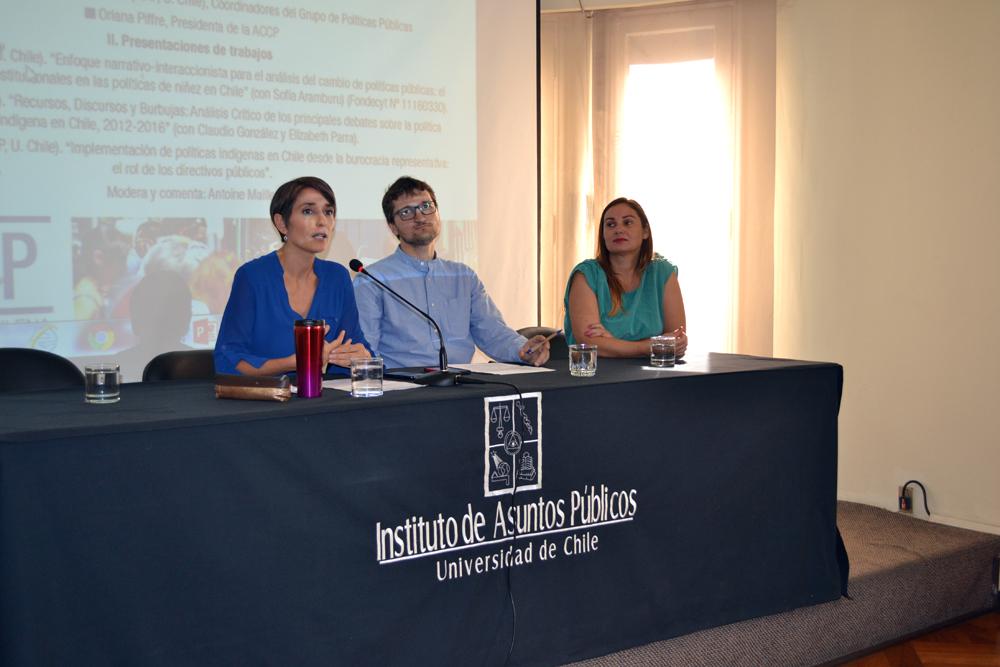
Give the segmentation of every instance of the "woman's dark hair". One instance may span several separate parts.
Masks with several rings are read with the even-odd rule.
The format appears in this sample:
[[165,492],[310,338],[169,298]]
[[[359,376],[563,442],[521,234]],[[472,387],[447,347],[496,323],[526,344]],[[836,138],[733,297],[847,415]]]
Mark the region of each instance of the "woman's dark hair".
[[270,204],[270,218],[273,225],[275,215],[280,214],[286,223],[290,218],[294,204],[299,194],[305,189],[311,188],[323,195],[332,207],[336,216],[336,202],[334,193],[329,184],[317,177],[306,176],[297,178],[282,185],[275,191]]
[[437,204],[436,196],[431,186],[425,182],[409,176],[404,176],[397,179],[386,191],[382,200],[382,207],[387,223],[393,223],[393,202],[401,196],[414,194],[421,191],[426,191],[430,196],[436,207]]
[[625,204],[634,210],[641,222],[643,228],[649,232],[647,238],[643,239],[636,262],[635,271],[640,277],[653,257],[653,240],[648,218],[640,204],[634,200],[623,197],[619,197],[608,203],[601,214],[598,227],[596,260],[605,273],[611,294],[612,307],[609,316],[615,315],[622,307],[622,300],[623,288],[618,278],[614,275],[611,267],[609,253],[604,237],[604,226],[605,218],[609,209],[619,204]]

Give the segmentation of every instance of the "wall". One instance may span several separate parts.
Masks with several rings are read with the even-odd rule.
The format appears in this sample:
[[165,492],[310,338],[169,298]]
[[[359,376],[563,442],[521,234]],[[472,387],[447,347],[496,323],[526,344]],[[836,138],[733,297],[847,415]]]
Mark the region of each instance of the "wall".
[[841,497],[893,508],[899,483],[917,477],[927,485],[933,520],[1000,532],[1000,404],[1000,364],[996,350],[1000,336],[1000,280],[996,265],[1000,236],[1000,61],[1000,3],[993,0],[804,0],[779,2],[777,36],[774,355],[835,361],[845,365],[845,385],[841,417],[839,485]]

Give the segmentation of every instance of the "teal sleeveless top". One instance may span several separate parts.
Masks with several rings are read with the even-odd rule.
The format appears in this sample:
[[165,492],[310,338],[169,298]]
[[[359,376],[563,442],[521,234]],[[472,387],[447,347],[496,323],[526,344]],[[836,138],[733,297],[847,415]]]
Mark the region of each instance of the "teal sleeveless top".
[[581,273],[597,298],[601,323],[610,334],[619,339],[632,341],[645,339],[663,333],[663,289],[671,275],[677,272],[677,267],[656,254],[644,271],[638,289],[622,294],[622,308],[613,316],[608,315],[612,307],[611,294],[606,275],[596,260],[588,259],[576,265],[570,275],[564,298],[565,315],[564,331],[568,344],[575,344],[569,314],[569,293],[573,278],[577,272]]

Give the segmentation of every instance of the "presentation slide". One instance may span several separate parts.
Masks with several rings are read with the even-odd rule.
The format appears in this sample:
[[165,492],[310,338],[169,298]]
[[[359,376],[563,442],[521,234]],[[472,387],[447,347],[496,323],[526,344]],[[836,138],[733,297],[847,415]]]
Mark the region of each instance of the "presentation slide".
[[[40,348],[82,361],[103,356],[120,360],[126,380],[138,380],[146,361],[161,350],[213,347],[235,267],[281,245],[268,217],[269,200],[278,184],[301,175],[317,175],[331,183],[337,196],[337,232],[327,259],[373,261],[395,250],[379,205],[386,186],[404,173],[429,181],[437,193],[444,230],[437,249],[443,256],[480,268],[480,179],[490,155],[480,153],[484,94],[484,72],[506,71],[503,55],[476,42],[487,28],[474,0],[302,1],[291,4],[236,0],[100,0],[94,4],[41,1],[4,6],[0,48],[0,346]],[[523,42],[534,48],[534,2],[517,20]],[[527,103],[534,104],[534,57],[520,72]],[[515,193],[530,202],[533,216],[536,191]],[[534,159],[534,153],[501,157],[515,160]],[[523,221],[533,234],[535,219]]]

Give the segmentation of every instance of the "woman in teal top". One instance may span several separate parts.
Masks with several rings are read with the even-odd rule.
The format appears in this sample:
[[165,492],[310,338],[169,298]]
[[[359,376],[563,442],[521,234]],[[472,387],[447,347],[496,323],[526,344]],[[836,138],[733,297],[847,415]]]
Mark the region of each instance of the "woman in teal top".
[[651,232],[646,214],[636,201],[619,197],[609,203],[603,211],[598,232],[597,257],[580,263],[572,270],[565,296],[566,318],[564,329],[569,343],[588,343],[597,345],[599,357],[641,357],[649,354],[649,337],[669,333],[677,338],[676,351],[678,357],[683,356],[687,346],[685,311],[677,276],[677,267],[653,252]]

